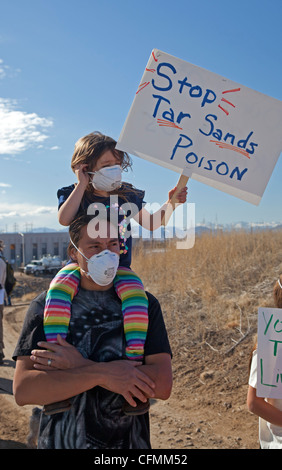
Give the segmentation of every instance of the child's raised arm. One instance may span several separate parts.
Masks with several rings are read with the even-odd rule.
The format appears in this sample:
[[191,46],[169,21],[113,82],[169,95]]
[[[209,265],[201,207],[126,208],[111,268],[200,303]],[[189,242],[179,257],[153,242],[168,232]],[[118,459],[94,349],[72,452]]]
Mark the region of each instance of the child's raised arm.
[[64,226],[69,226],[73,220],[80,206],[82,198],[84,194],[86,188],[89,182],[89,175],[85,170],[87,167],[87,165],[78,165],[75,171],[79,182],[75,186],[75,188],[65,202],[61,206],[58,212],[58,219],[60,224]]
[[[176,187],[169,191],[168,195],[168,199],[166,203],[157,211],[153,214],[151,214],[144,208],[135,216],[133,217],[135,221],[139,223],[143,227],[148,230],[152,231],[158,229],[162,225],[162,221],[165,214],[169,213],[171,215],[175,209],[176,205],[170,202],[177,188]],[[177,201],[177,204],[182,204],[186,202],[187,196],[187,187],[183,187],[179,192],[176,197]]]

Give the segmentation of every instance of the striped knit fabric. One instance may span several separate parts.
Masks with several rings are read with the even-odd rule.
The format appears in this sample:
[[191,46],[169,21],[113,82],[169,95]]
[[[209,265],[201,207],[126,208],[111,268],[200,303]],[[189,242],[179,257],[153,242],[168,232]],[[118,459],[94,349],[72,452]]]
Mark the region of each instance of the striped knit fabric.
[[[142,360],[144,355],[144,344],[146,339],[148,324],[148,300],[142,283],[139,277],[130,269],[119,266],[114,282],[114,287],[122,303],[122,310],[124,321],[124,328],[126,344],[126,355],[128,359],[138,360]],[[60,270],[51,282],[46,298],[44,313],[44,330],[47,341],[52,342],[56,342],[57,338],[58,333],[65,339],[68,331],[71,313],[71,304],[74,297],[78,292],[80,281],[80,270],[78,264],[74,263],[70,263]]]
[[65,339],[67,334],[70,320],[71,310],[71,305],[73,298],[77,293],[79,289],[80,279],[80,270],[77,263],[69,263],[59,271],[51,282],[46,297],[44,313],[44,323],[43,321],[45,335],[48,342],[57,342],[57,334],[59,334]]
[[124,328],[126,344],[126,355],[128,359],[138,360],[142,360],[144,355],[144,345],[146,338],[148,326],[148,300],[142,283],[140,279],[133,271],[128,268],[122,267],[118,268],[114,282],[114,286],[117,293],[122,302],[122,308],[124,323]]

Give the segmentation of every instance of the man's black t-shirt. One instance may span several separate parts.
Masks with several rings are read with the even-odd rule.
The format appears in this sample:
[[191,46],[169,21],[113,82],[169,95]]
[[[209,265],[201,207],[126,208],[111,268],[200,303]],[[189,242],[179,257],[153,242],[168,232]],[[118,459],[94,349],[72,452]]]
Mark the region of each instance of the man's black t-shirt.
[[[137,416],[129,416],[124,414],[122,408],[125,398],[98,386],[73,398],[70,410],[48,416],[42,413],[38,443],[38,448],[45,449],[141,449],[150,448],[149,422],[148,414]],[[103,362],[119,360],[125,357],[125,340],[123,328],[123,320],[120,301],[113,288],[106,291],[90,291],[81,289],[73,301],[71,319],[67,341],[75,346],[86,357],[96,362]],[[21,334],[13,356],[15,360],[19,356],[29,356],[33,349],[38,349],[38,341],[45,340],[43,325],[43,316],[45,300],[45,293],[41,293],[31,304],[26,316]],[[159,303],[155,297],[147,293],[149,304],[149,323],[147,336],[145,344],[145,356],[161,353],[171,354],[171,351]]]

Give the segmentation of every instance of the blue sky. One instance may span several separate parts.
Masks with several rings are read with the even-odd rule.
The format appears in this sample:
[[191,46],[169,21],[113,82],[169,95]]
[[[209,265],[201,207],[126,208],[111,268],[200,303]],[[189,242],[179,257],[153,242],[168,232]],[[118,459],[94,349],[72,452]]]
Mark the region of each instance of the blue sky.
[[[156,48],[275,98],[281,100],[282,54],[281,28],[282,0],[238,0],[234,2],[202,0],[197,2],[188,0],[145,0],[141,2],[133,0],[26,0],[1,1],[0,30],[0,231],[25,230],[29,228],[46,227],[60,229],[57,219],[57,189],[75,182],[75,177],[70,168],[70,162],[75,142],[80,137],[94,130],[99,130],[118,139],[152,49]],[[240,221],[259,222],[282,221],[282,187],[281,183],[282,161],[280,157],[259,206],[255,206],[192,180],[189,181],[189,202],[195,203],[196,221],[227,223]],[[133,156],[133,172],[125,176],[136,186],[146,190],[146,201],[162,203],[167,199],[168,190],[175,186],[179,174]]]

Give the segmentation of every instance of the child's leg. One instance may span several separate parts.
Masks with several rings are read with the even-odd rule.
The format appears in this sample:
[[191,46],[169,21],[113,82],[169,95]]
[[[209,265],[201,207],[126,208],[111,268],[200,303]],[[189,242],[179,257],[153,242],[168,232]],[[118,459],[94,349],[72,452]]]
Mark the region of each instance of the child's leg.
[[[80,270],[77,263],[69,263],[59,271],[51,282],[46,297],[43,322],[45,335],[48,342],[56,342],[58,333],[65,339],[68,331],[71,314],[71,305],[73,298],[77,293],[79,289],[80,279]],[[43,406],[43,412],[47,415],[64,411],[67,411],[71,405],[71,400],[66,400]]]
[[114,286],[118,295],[122,302],[122,310],[124,321],[124,328],[126,343],[126,355],[128,359],[137,360],[142,361],[144,356],[144,345],[146,338],[148,326],[148,300],[141,280],[131,269],[119,266],[114,281]]
[[70,263],[60,270],[51,282],[46,297],[44,313],[44,330],[47,342],[56,342],[57,334],[60,334],[65,340],[68,330],[71,312],[71,305],[73,298],[78,292],[80,281],[80,270],[77,263]]
[[[118,295],[122,302],[122,310],[124,321],[124,328],[126,344],[126,357],[132,360],[143,361],[144,355],[144,345],[146,338],[148,326],[148,300],[141,280],[131,269],[120,266],[114,280],[114,286]],[[137,403],[136,408],[125,402],[123,409],[124,413],[128,415],[133,415],[144,414],[149,410],[150,404],[149,400],[145,403],[136,399]]]

